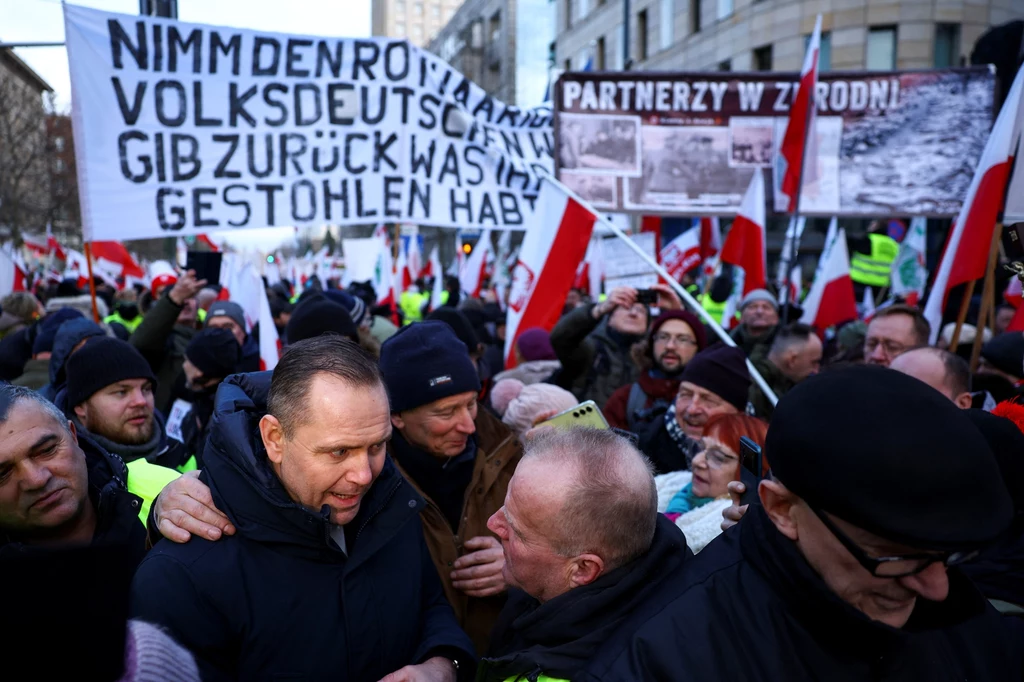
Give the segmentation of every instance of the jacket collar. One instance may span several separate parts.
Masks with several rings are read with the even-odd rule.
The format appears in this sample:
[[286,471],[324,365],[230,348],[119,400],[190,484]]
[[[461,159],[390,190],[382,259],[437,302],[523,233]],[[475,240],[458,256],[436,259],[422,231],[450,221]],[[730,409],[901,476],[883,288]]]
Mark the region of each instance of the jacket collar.
[[[203,477],[209,483],[215,504],[229,517],[243,538],[276,547],[283,551],[312,561],[327,562],[345,561],[346,557],[330,540],[331,526],[327,509],[310,510],[292,501],[269,463],[258,427],[259,421],[265,413],[271,372],[232,375],[222,384],[215,400],[216,404],[206,446],[217,455],[207,458]],[[349,547],[346,570],[351,571],[393,538],[424,507],[424,500],[404,481],[389,458],[362,501],[360,510],[349,526]]]
[[674,377],[658,378],[652,375],[651,371],[641,372],[638,378],[638,382],[641,388],[646,395],[655,400],[674,401],[681,382],[680,374],[676,374]]
[[915,634],[954,626],[983,613],[986,608],[985,600],[965,576],[957,569],[949,569],[949,596],[942,603],[919,599],[909,621],[903,629],[896,629],[872,620],[843,601],[832,591],[806,561],[795,544],[778,531],[761,506],[756,505],[739,526],[740,549],[745,559],[767,580],[774,590],[798,616],[803,627],[814,634],[827,647],[861,658],[872,658],[904,645]]

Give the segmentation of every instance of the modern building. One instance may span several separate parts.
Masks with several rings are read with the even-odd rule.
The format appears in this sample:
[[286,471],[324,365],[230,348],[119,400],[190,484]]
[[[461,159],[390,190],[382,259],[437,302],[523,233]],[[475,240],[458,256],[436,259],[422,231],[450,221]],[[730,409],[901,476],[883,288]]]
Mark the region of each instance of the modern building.
[[[558,29],[555,49],[558,67],[569,70],[581,68],[591,59],[595,70],[639,69],[670,70],[799,71],[806,44],[818,13],[823,17],[821,61],[822,70],[907,69],[956,66],[966,61],[975,42],[988,28],[1024,17],[1024,4],[1019,0],[557,0]],[[624,50],[623,30],[625,14],[629,15],[627,54]]]
[[451,19],[462,4],[464,0],[372,0],[372,35],[396,38],[405,38],[419,47],[425,47]]
[[430,43],[428,48],[489,93],[504,102],[524,107],[542,104],[547,87],[551,62],[551,45],[555,34],[553,6],[550,0],[467,0]]
[[47,147],[44,95],[53,92],[48,83],[23,61],[10,48],[0,48],[0,239],[19,236],[21,231],[42,231],[48,221],[51,197],[49,157]]

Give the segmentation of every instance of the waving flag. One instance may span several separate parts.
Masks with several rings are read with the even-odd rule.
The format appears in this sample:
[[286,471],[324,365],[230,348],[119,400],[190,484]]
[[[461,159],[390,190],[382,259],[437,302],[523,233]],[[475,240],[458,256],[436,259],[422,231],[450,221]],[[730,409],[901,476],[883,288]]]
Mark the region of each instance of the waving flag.
[[521,249],[519,259],[512,274],[512,282],[507,313],[507,326],[505,350],[507,369],[516,365],[514,345],[519,333],[534,326],[551,330],[561,314],[566,295],[573,283],[578,264],[585,256],[597,216],[568,195],[561,185],[549,180],[543,183],[536,203],[537,229],[527,230]]
[[25,268],[15,260],[15,256],[3,249],[0,249],[0,297],[5,296],[12,292],[26,290],[26,277]]
[[796,212],[801,181],[805,184],[815,180],[817,165],[816,136],[815,132],[816,110],[816,86],[818,81],[820,41],[822,18],[819,13],[809,42],[801,73],[799,87],[790,110],[786,131],[779,152],[786,162],[786,168],[781,185],[781,192],[789,197],[788,212]]
[[489,256],[491,252],[491,243],[490,234],[484,231],[472,252],[462,265],[459,275],[460,289],[465,296],[476,298],[480,296],[483,284],[487,276],[487,269],[490,261]]
[[110,271],[115,271],[117,276],[133,277],[141,279],[145,278],[145,272],[128,251],[121,242],[111,241],[95,241],[90,244],[94,263],[102,263]]
[[901,244],[897,257],[893,264],[891,271],[891,291],[893,295],[904,297],[909,305],[915,306],[923,296],[928,276],[925,257],[926,247],[926,218],[920,217],[914,217],[911,222],[909,229]]
[[857,319],[857,306],[852,282],[849,271],[849,258],[844,230],[839,229],[826,244],[821,256],[815,280],[802,306],[804,311],[801,322],[813,326],[820,331],[840,323]]
[[926,303],[924,313],[931,326],[932,344],[937,339],[949,292],[955,286],[980,279],[985,275],[994,227],[1002,209],[1015,152],[1014,143],[1015,124],[1024,90],[1024,69],[1020,69],[994,125],[974,174],[962,207],[951,229],[933,287]]
[[701,228],[698,220],[695,225],[681,233],[661,249],[660,260],[663,266],[676,281],[680,281],[685,273],[700,265],[702,261],[701,252]]
[[767,283],[766,245],[765,234],[765,191],[763,173],[758,169],[753,175],[739,211],[723,244],[720,259],[724,263],[729,263],[744,268],[743,296],[755,289],[765,288]]
[[430,253],[428,263],[428,268],[433,274],[434,280],[431,295],[430,307],[432,311],[440,308],[443,304],[444,279],[445,275],[440,262],[438,245],[435,244]]

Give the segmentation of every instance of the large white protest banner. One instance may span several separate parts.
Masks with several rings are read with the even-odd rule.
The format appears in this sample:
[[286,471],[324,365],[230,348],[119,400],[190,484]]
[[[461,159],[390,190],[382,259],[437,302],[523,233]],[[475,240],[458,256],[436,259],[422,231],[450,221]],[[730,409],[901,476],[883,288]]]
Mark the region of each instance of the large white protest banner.
[[188,235],[222,229],[282,225],[405,222],[453,227],[526,229],[539,185],[535,170],[553,168],[550,108],[521,109],[495,100],[439,58],[402,40],[333,38],[278,34],[111,13],[65,5],[66,36],[72,86],[74,131],[84,234],[87,240]]

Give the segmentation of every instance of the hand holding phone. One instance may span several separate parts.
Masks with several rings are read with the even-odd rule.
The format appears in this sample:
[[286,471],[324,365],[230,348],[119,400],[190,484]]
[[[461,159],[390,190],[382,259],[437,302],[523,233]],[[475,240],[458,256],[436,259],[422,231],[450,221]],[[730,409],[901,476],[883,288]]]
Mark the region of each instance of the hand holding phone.
[[746,489],[740,499],[742,504],[757,503],[759,499],[757,490],[760,482],[764,477],[762,448],[748,437],[744,436],[740,438],[740,479]]

